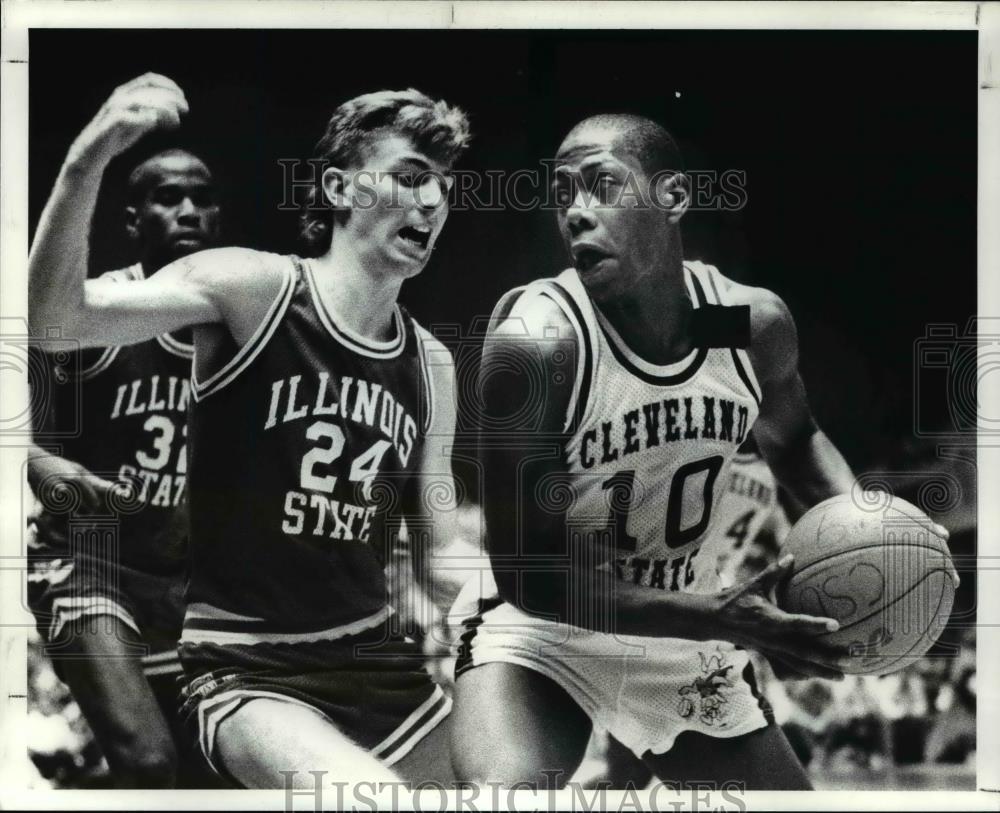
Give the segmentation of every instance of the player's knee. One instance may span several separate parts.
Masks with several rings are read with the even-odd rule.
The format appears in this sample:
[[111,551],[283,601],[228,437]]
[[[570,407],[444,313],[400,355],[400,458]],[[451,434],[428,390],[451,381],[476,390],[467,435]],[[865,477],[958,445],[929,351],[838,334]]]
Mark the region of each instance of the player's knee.
[[565,771],[549,770],[544,767],[547,763],[544,759],[528,753],[497,754],[496,750],[484,749],[456,749],[452,751],[453,768],[458,780],[480,786],[498,786],[508,788],[515,786],[540,790],[560,789],[565,786],[570,777]]
[[[514,762],[485,766],[481,766],[481,770],[466,773],[464,778],[458,781],[480,787],[494,787],[538,791],[558,790],[566,787],[570,776],[564,772],[556,770],[541,770],[536,766],[531,766]],[[456,766],[456,774],[460,770]]]
[[157,739],[153,741],[125,743],[111,748],[106,755],[110,766],[122,786],[145,789],[170,788],[175,786],[178,767],[178,758],[176,749],[170,740]]
[[481,786],[486,784],[490,779],[491,770],[495,767],[482,748],[462,741],[464,738],[460,736],[453,736],[451,751],[452,767],[458,780],[467,783]]

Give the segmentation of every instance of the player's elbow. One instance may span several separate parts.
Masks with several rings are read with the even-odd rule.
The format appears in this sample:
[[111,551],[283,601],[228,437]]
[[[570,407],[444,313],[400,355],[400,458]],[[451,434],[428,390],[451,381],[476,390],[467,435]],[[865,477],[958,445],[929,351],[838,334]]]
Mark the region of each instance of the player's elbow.
[[76,341],[83,347],[97,347],[122,343],[114,332],[120,329],[123,322],[122,314],[111,307],[100,294],[85,288],[80,299],[63,310],[63,336]]
[[102,314],[96,306],[84,294],[79,297],[68,294],[58,297],[35,297],[29,293],[30,304],[28,318],[29,331],[32,336],[39,339],[53,338],[53,336],[78,342],[81,347],[101,345],[101,325],[106,327],[114,322],[106,314]]
[[38,339],[43,339],[57,333],[64,337],[75,337],[78,332],[78,304],[70,297],[63,298],[37,297],[29,295],[30,306],[28,312],[28,323],[30,335]]
[[60,284],[54,281],[57,263],[51,258],[42,253],[33,252],[29,257],[28,268],[28,324],[31,335],[40,338],[44,338],[58,328],[66,336],[67,329],[74,325],[76,316],[83,303],[83,284],[77,285]]

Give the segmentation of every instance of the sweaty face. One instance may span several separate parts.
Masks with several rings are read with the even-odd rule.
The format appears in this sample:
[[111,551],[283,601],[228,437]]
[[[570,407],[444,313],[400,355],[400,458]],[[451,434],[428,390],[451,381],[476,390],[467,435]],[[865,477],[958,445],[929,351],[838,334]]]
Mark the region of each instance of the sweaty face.
[[554,174],[554,189],[559,229],[582,281],[590,294],[598,301],[613,299],[634,288],[652,269],[654,255],[651,249],[654,237],[664,225],[663,212],[649,203],[649,179],[636,158],[615,148],[616,132],[610,129],[592,128],[570,134],[558,150]]
[[160,264],[165,264],[188,254],[213,246],[218,241],[220,216],[211,174],[201,161],[191,155],[170,155],[153,158],[144,169],[145,193],[139,205],[129,210],[129,230],[139,243],[142,256],[156,258]]
[[380,138],[368,149],[362,166],[350,171],[347,189],[351,207],[346,228],[353,238],[363,242],[366,254],[374,256],[380,264],[406,277],[417,275],[426,264],[448,216],[449,167],[420,152],[409,138],[399,135],[387,135]]

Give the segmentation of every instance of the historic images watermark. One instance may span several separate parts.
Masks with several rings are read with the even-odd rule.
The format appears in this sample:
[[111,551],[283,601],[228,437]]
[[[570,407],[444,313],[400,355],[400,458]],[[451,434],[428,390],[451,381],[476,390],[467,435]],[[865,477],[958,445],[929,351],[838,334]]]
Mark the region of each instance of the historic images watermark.
[[447,810],[465,811],[530,809],[550,811],[569,810],[582,812],[639,810],[662,811],[746,811],[745,784],[734,780],[722,783],[700,781],[656,782],[645,788],[637,788],[630,782],[620,789],[612,789],[606,781],[589,788],[576,781],[562,782],[563,771],[542,771],[544,782],[522,782],[509,786],[490,782],[478,784],[463,782],[442,783],[433,780],[417,783],[364,781],[355,783],[329,780],[327,770],[298,771],[283,770],[285,810],[303,809],[311,798],[315,810],[331,809],[356,811],[395,810],[403,803],[417,813],[442,813]]
[[[740,211],[747,204],[747,173],[739,169],[663,169],[650,176],[632,172],[622,173],[600,172],[572,173],[552,159],[542,159],[538,167],[515,170],[454,170],[445,174],[428,169],[387,172],[364,170],[348,173],[353,189],[351,206],[365,210],[380,204],[389,208],[403,208],[400,196],[405,188],[420,205],[433,205],[446,196],[451,211],[556,211],[577,202],[608,207],[650,207],[666,210],[675,206],[678,188],[684,193],[688,211]],[[324,172],[332,167],[326,159],[280,159],[282,195],[278,210],[300,210],[306,195],[320,187]],[[322,210],[336,208],[324,195],[313,195],[308,207]],[[667,181],[672,181],[669,196],[665,188]]]

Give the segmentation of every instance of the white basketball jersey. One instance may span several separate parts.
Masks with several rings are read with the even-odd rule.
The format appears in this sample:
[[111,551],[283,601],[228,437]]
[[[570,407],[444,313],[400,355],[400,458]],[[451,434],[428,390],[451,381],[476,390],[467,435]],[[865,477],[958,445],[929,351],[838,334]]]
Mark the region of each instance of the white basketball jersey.
[[[712,528],[719,499],[728,481],[728,465],[759,414],[760,388],[744,347],[697,346],[683,360],[667,365],[652,365],[631,351],[588,297],[575,269],[569,269],[553,280],[542,280],[530,286],[558,303],[578,333],[580,351],[576,386],[565,429],[572,433],[563,451],[574,480],[575,496],[567,515],[570,532],[597,538],[613,553],[600,567],[612,570],[618,579],[649,587],[673,591],[712,592],[719,587],[713,552],[701,549]],[[723,280],[716,268],[697,262],[686,262],[684,274],[688,292],[695,309],[725,305]]]
[[747,549],[774,512],[780,510],[777,498],[777,482],[767,463],[757,453],[739,453],[733,458],[712,526],[712,545],[718,543],[719,570],[723,585],[727,586],[733,583],[735,573]]
[[[540,483],[537,500],[565,509],[572,550],[594,550],[593,565],[613,578],[651,589],[715,593],[719,585],[713,529],[718,502],[728,481],[729,464],[757,417],[761,391],[744,348],[728,345],[745,343],[746,338],[704,335],[687,357],[670,365],[656,366],[636,357],[592,304],[575,270],[570,269],[555,277],[527,285],[509,315],[517,319],[519,302],[532,296],[545,296],[557,303],[575,329],[579,349],[574,390],[565,423],[563,455],[572,477],[572,493],[554,482],[550,494]],[[593,632],[529,615],[499,600],[491,575],[469,580],[450,615],[463,626],[455,673],[490,662],[514,663],[543,674],[565,689],[589,716],[637,754],[666,752],[682,730],[695,730],[713,736],[737,736],[767,725],[767,712],[747,675],[748,654],[731,643]],[[723,279],[715,268],[689,261],[684,271],[688,295],[697,309],[725,306]],[[721,326],[740,312],[696,313],[699,326]],[[503,313],[512,298],[504,297],[497,309]]]
[[[574,328],[579,348],[574,388],[564,427],[563,458],[572,476],[570,494],[561,480],[538,486],[538,502],[565,510],[572,550],[594,553],[592,564],[608,577],[658,590],[709,592],[718,591],[716,509],[728,481],[729,464],[757,417],[761,391],[744,347],[747,326],[728,332],[745,315],[735,311],[709,311],[725,304],[723,277],[711,266],[689,261],[683,269],[687,291],[695,308],[706,310],[694,316],[700,339],[687,357],[671,365],[651,365],[631,351],[592,304],[575,270],[525,286],[509,315],[516,319],[520,302],[542,295],[557,303]],[[769,711],[754,688],[747,652],[726,641],[702,641],[596,632],[529,615],[499,599],[491,574],[469,579],[449,617],[462,625],[455,674],[490,662],[512,663],[536,671],[560,685],[591,718],[637,754],[667,752],[680,732],[690,730],[717,737],[736,737],[767,725]],[[499,304],[497,314],[505,312],[513,293]]]

